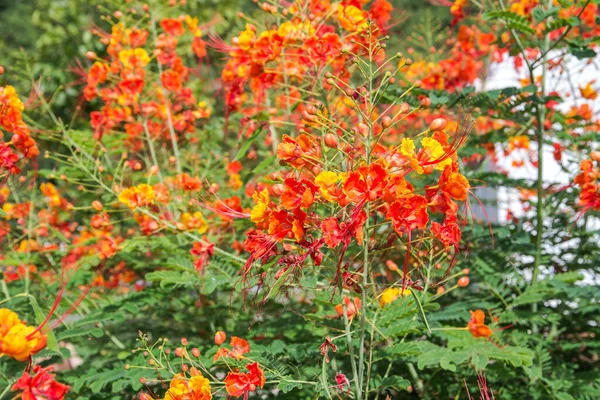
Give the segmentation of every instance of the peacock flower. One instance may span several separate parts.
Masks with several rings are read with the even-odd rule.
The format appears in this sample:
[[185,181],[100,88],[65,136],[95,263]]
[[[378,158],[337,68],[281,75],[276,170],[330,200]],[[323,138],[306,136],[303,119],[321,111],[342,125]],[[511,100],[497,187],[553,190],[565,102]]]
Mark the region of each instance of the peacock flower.
[[440,189],[451,198],[456,200],[463,201],[467,199],[470,186],[468,179],[458,172],[458,164],[453,163],[445,169],[440,179]]
[[269,196],[268,189],[264,189],[260,192],[255,192],[252,197],[256,204],[252,209],[250,215],[251,221],[255,223],[259,228],[268,226],[269,218],[271,212],[270,205],[270,200]]
[[229,372],[224,381],[227,393],[231,396],[238,397],[244,396],[246,400],[249,392],[254,392],[258,388],[262,388],[264,385],[266,380],[263,372],[258,363],[254,362],[254,363],[246,365],[247,373]]
[[69,386],[60,383],[55,380],[55,375],[50,373],[52,369],[51,367],[43,368],[37,364],[33,369],[33,375],[26,370],[12,387],[12,391],[22,391],[19,397],[23,400],[63,400],[69,388]]
[[193,368],[190,370],[192,376],[188,379],[182,374],[175,375],[171,381],[169,389],[165,395],[165,400],[211,400],[212,396],[210,382],[206,377],[205,379],[197,369]]
[[596,90],[591,86],[591,82],[584,87],[580,86],[579,89],[582,96],[586,99],[594,100],[596,99],[598,95]]
[[140,185],[125,189],[119,194],[118,201],[128,206],[129,208],[134,209],[138,207],[147,206],[153,204],[155,197],[155,193],[151,185],[144,184],[140,184]]
[[359,32],[365,29],[368,25],[367,16],[366,12],[353,5],[345,6],[340,5],[338,8],[338,14],[337,16],[341,26],[345,29],[350,32]]
[[339,191],[338,186],[338,182],[342,179],[341,174],[336,173],[331,171],[323,171],[315,177],[315,183],[319,188],[320,193],[322,197],[326,200],[330,202],[334,200]]
[[119,52],[119,58],[124,68],[128,69],[141,68],[145,67],[150,62],[150,58],[145,50],[141,48],[136,48],[134,49],[129,49],[123,50]]
[[380,296],[380,307],[383,308],[386,304],[390,304],[398,298],[403,297],[410,295],[410,289],[404,289],[392,287],[393,288],[388,288],[383,291]]
[[488,338],[492,335],[492,331],[485,323],[485,316],[484,312],[480,310],[471,311],[471,318],[468,323],[468,329],[475,338],[485,337]]
[[19,361],[25,361],[32,355],[38,352],[46,346],[47,337],[38,330],[32,326],[28,326],[18,318],[18,315],[12,311],[7,309],[0,309],[0,339],[0,356],[5,355],[12,357]]

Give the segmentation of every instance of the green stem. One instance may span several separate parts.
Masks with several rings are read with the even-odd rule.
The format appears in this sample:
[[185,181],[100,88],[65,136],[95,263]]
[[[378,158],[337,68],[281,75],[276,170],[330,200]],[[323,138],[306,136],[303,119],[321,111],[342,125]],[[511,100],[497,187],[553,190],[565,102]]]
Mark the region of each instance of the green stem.
[[[550,44],[550,39],[547,33],[544,39],[542,63],[542,73],[540,85],[542,102],[536,104],[536,111],[537,127],[536,131],[537,153],[538,158],[536,188],[537,195],[536,214],[536,234],[535,241],[536,251],[531,281],[531,285],[535,285],[538,280],[542,254],[542,248],[544,212],[544,198],[543,175],[543,158],[545,130],[544,126],[546,109],[544,104],[542,103],[546,93],[547,55]],[[538,305],[535,301],[532,305],[532,312],[536,313],[538,309]],[[534,80],[534,73],[532,68],[530,74],[533,84]],[[549,7],[552,6],[552,0],[549,0]],[[537,331],[537,326],[534,326],[534,331]]]

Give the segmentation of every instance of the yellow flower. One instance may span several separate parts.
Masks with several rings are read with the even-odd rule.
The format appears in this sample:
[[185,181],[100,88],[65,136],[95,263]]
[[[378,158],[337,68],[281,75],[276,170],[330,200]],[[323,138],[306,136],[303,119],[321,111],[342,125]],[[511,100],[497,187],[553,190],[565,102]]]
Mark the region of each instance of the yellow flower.
[[435,162],[435,169],[440,170],[444,170],[445,167],[452,164],[452,160],[449,156],[438,162],[435,161],[444,158],[445,152],[441,144],[436,140],[432,138],[427,137],[422,140],[421,144],[427,151],[429,156],[428,158],[430,162]]
[[119,52],[119,58],[121,62],[125,68],[129,69],[137,67],[144,67],[150,62],[150,58],[145,50],[141,48],[137,48],[133,49],[129,49],[123,50]]
[[199,374],[193,376],[187,381],[183,375],[179,374],[174,376],[170,383],[170,387],[165,396],[165,400],[211,400],[212,398],[210,383],[206,378]]
[[405,137],[402,141],[400,149],[401,154],[405,156],[409,159],[411,166],[418,174],[423,174],[423,169],[419,163],[415,153],[415,145],[413,140]]
[[48,200],[51,206],[56,207],[60,206],[61,202],[61,198],[58,191],[52,183],[48,182],[49,183],[43,183],[39,186],[42,193]]
[[134,209],[138,207],[145,206],[153,204],[155,196],[155,192],[151,186],[146,184],[140,184],[140,185],[125,189],[119,194],[118,201],[128,206],[129,208]]
[[381,293],[380,300],[380,307],[384,307],[387,304],[389,304],[396,300],[399,297],[409,296],[411,290],[407,289],[393,288],[388,288]]
[[322,197],[328,201],[333,201],[334,199],[331,193],[337,188],[337,184],[340,180],[340,175],[334,172],[328,171],[322,171],[315,179],[315,184],[319,187]]
[[268,224],[269,216],[269,204],[270,202],[268,190],[264,189],[261,193],[255,192],[252,196],[256,204],[251,211],[250,217],[251,221],[259,225],[264,224]]
[[188,213],[183,213],[181,217],[181,222],[186,229],[197,229],[200,234],[205,233],[208,229],[208,225],[202,213],[197,211],[192,214]]
[[362,10],[352,5],[346,7],[340,6],[338,8],[338,19],[340,23],[343,28],[350,32],[361,31],[367,27],[367,20],[366,13]]
[[241,49],[246,51],[250,49],[255,38],[255,34],[253,30],[251,29],[249,25],[247,25],[245,30],[241,32],[239,36],[238,37],[238,45]]
[[17,314],[7,309],[0,309],[0,355],[6,355],[14,358],[19,361],[26,361],[31,355],[36,353],[46,346],[47,337],[39,332],[39,331],[32,335],[36,328],[27,325],[19,319]]
[[5,101],[9,108],[13,108],[20,112],[24,111],[24,105],[18,96],[15,88],[9,85],[7,85],[1,88],[0,95],[4,98],[3,102]]

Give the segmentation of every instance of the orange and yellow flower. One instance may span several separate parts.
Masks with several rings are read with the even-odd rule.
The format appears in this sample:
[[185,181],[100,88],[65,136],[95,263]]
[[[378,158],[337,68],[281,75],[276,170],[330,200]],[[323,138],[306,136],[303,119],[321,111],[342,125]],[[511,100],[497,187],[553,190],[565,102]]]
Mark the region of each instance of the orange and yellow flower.
[[155,197],[155,193],[151,185],[143,184],[125,189],[119,194],[118,201],[128,206],[129,208],[134,209],[138,207],[147,206],[153,204]]
[[0,356],[6,355],[14,358],[19,361],[25,361],[33,354],[38,352],[46,346],[47,337],[37,330],[32,326],[28,326],[18,318],[18,315],[10,310],[4,308],[0,310]]

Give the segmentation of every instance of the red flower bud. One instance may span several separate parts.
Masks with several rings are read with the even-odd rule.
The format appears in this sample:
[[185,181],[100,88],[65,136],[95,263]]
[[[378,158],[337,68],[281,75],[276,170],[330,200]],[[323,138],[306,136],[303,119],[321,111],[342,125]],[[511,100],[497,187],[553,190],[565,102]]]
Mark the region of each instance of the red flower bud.
[[324,142],[327,147],[333,148],[337,148],[338,144],[338,140],[336,136],[335,135],[331,133],[327,133],[324,138]]
[[432,131],[440,131],[444,129],[446,127],[447,123],[446,119],[442,118],[435,118],[431,123],[429,129]]
[[468,286],[470,281],[469,277],[463,276],[458,280],[457,285],[460,287],[464,287]]
[[223,331],[218,331],[215,335],[214,340],[216,345],[217,344],[219,346],[223,344],[225,341],[227,337],[225,332]]

